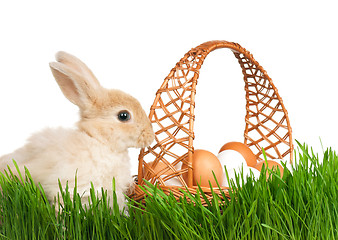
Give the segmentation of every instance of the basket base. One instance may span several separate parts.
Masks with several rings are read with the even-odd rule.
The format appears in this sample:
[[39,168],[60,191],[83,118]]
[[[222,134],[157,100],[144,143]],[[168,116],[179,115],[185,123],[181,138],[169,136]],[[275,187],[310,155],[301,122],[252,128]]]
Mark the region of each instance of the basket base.
[[[204,197],[200,195],[202,205],[204,206],[208,206],[207,200],[209,202],[211,202],[215,194],[219,197],[219,201],[223,202],[227,199],[230,200],[230,196],[228,190],[230,189],[227,187],[221,187],[221,190],[217,187],[216,187],[212,189],[204,187],[200,187],[204,194]],[[182,191],[191,193],[192,195],[196,195],[200,190],[198,186],[188,187],[187,188],[180,186],[163,186],[159,185],[158,187],[167,195],[171,194],[176,198],[177,202],[179,199],[184,197],[184,193]],[[131,198],[138,202],[140,202],[145,203],[144,199],[147,194],[140,188],[140,185],[136,184],[135,183],[134,190],[129,196]]]

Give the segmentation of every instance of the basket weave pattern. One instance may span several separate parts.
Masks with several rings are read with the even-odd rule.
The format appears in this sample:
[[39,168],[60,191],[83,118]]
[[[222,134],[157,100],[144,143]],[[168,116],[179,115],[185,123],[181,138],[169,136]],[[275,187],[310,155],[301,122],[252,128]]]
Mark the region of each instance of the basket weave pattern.
[[[151,146],[142,150],[139,156],[138,185],[144,185],[143,178],[154,184],[158,183],[164,191],[171,192],[178,198],[182,195],[179,189],[183,187],[194,193],[198,187],[193,186],[192,175],[192,161],[194,133],[194,116],[196,87],[200,69],[207,55],[215,49],[228,48],[233,52],[241,67],[245,83],[246,109],[244,137],[244,142],[254,153],[258,159],[262,159],[262,148],[264,148],[268,159],[292,159],[293,150],[292,139],[292,134],[287,112],[275,86],[265,71],[247,50],[235,43],[224,41],[210,41],[190,50],[176,65],[170,72],[157,92],[154,103],[151,108],[149,117],[153,125],[155,133],[155,143]],[[143,198],[144,192],[136,185],[135,191],[132,197],[138,200]],[[161,171],[155,172],[154,168],[160,163],[166,165]],[[170,179],[175,179],[179,186],[173,186],[166,184]],[[209,187],[202,190],[211,197],[211,193]],[[183,173],[188,173],[187,183],[182,177]],[[183,163],[188,167],[181,169]]]

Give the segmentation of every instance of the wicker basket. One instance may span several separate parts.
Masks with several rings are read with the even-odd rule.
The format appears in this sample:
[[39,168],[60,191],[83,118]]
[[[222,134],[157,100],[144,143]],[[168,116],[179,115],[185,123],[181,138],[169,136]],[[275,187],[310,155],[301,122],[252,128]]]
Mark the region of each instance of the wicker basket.
[[[193,143],[194,139],[195,99],[196,87],[200,69],[207,55],[214,50],[221,48],[229,48],[238,60],[244,76],[246,96],[246,109],[244,137],[244,142],[254,153],[258,159],[263,160],[262,149],[263,147],[268,159],[288,159],[292,162],[293,154],[292,134],[287,112],[275,86],[266,72],[246,49],[242,48],[239,44],[225,41],[211,41],[202,44],[190,50],[176,65],[170,72],[157,92],[155,100],[151,108],[149,117],[153,125],[156,137],[155,143],[151,146],[140,151],[139,159],[138,178],[134,193],[130,196],[138,201],[142,201],[144,193],[139,186],[144,184],[144,179],[154,184],[157,183],[165,193],[172,192],[178,200],[183,195],[179,189],[188,189],[192,194],[196,193],[198,186],[193,186],[192,173],[192,156],[194,149]],[[207,197],[212,198],[211,188],[202,188]],[[160,164],[165,167],[157,173],[153,170]],[[186,183],[181,175],[188,172],[188,179]],[[167,183],[173,179],[177,182],[177,187]],[[183,169],[179,168],[183,162],[187,167]],[[219,194],[219,189],[214,188],[214,193]],[[228,192],[226,187],[223,187],[224,192]],[[206,200],[202,199],[204,205]]]

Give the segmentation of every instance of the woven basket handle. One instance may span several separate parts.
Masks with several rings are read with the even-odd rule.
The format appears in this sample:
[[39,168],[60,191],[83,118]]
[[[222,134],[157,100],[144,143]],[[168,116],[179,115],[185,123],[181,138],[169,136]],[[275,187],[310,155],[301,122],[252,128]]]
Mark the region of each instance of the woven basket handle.
[[[266,72],[246,49],[242,48],[239,44],[225,41],[209,41],[189,50],[170,72],[157,92],[154,103],[151,108],[149,117],[154,126],[156,141],[154,145],[142,150],[139,156],[139,184],[143,184],[143,178],[153,183],[158,182],[165,185],[166,181],[174,177],[178,178],[182,185],[190,187],[193,185],[192,176],[192,161],[194,133],[194,116],[196,87],[200,69],[207,55],[214,50],[221,48],[229,48],[233,52],[241,67],[245,82],[246,100],[246,114],[245,119],[246,125],[244,133],[244,143],[252,149],[258,159],[262,159],[262,148],[264,148],[268,158],[272,159],[290,157],[291,162],[293,152],[292,133],[287,112],[275,86]],[[167,166],[157,175],[153,168],[161,161]],[[187,169],[177,169],[178,164],[183,162]],[[188,171],[188,179],[186,183],[181,176]],[[164,179],[161,174],[169,172]],[[150,166],[148,161],[153,161],[154,165]],[[148,173],[145,177],[143,171]]]

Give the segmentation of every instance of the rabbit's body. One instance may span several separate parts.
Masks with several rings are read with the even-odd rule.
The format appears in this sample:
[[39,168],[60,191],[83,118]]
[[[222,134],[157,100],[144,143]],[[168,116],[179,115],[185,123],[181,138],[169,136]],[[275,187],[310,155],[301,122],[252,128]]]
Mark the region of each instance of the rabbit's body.
[[17,159],[21,172],[24,172],[24,165],[28,168],[34,180],[41,183],[50,201],[59,190],[58,178],[64,187],[68,181],[69,188],[75,187],[75,173],[77,178],[78,193],[82,196],[85,203],[89,195],[90,182],[92,182],[96,190],[100,190],[101,187],[108,191],[108,193],[112,193],[112,179],[115,178],[116,186],[116,191],[118,198],[118,204],[123,207],[124,198],[122,193],[126,193],[132,184],[133,180],[130,173],[130,163],[127,151],[115,152],[111,149],[85,133],[72,129],[59,128],[53,129],[48,128],[30,137],[26,145],[12,153],[1,157],[0,162],[2,166],[12,166],[12,159]]
[[70,101],[79,106],[81,118],[75,129],[58,128],[54,129],[46,129],[31,136],[28,140],[27,144],[13,152],[0,158],[0,169],[5,169],[7,165],[11,165],[13,159],[17,162],[21,169],[26,166],[30,172],[34,181],[41,183],[50,202],[59,191],[58,178],[64,187],[67,181],[69,186],[73,188],[75,184],[75,174],[77,177],[78,193],[82,196],[85,204],[89,195],[91,181],[97,191],[102,187],[107,191],[112,201],[112,181],[115,177],[115,186],[117,197],[117,202],[122,210],[124,203],[124,197],[123,193],[127,193],[133,182],[130,172],[130,163],[128,153],[128,147],[145,147],[152,142],[154,135],[150,121],[137,100],[124,92],[117,90],[108,90],[101,87],[88,68],[76,58],[68,54],[62,52],[57,55],[58,63],[50,63],[55,78],[64,94]]

